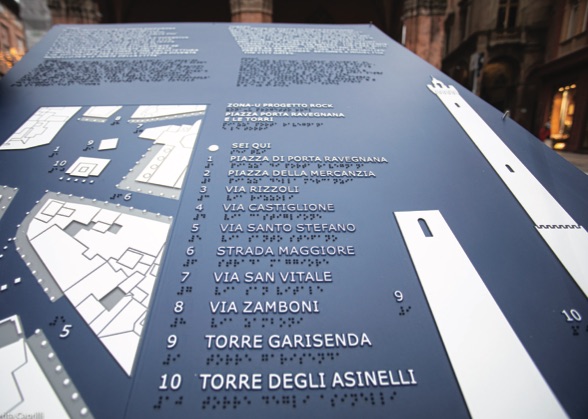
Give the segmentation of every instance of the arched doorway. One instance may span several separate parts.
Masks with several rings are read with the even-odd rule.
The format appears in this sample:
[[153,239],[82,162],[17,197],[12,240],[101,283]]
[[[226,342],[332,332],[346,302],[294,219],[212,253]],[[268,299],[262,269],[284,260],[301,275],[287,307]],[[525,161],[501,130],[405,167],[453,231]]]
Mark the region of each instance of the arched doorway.
[[466,88],[471,89],[470,77],[470,73],[468,70],[468,66],[465,61],[461,61],[454,65],[449,72],[450,77],[457,82]]
[[519,72],[518,65],[512,60],[503,57],[503,59],[493,60],[484,66],[481,87],[481,97],[496,108],[502,111],[510,110],[515,107],[515,103],[517,91]]

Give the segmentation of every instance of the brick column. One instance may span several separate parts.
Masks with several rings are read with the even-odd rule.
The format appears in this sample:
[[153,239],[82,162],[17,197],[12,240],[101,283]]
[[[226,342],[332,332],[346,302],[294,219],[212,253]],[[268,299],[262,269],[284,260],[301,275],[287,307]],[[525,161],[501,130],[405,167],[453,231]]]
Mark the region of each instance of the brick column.
[[242,22],[263,23],[272,22],[273,8],[273,4],[272,0],[230,0],[231,13],[233,22]]
[[444,28],[443,23],[445,18],[446,0],[405,0],[404,5],[402,20],[405,27],[405,46],[410,50],[436,67],[441,68],[444,40]]

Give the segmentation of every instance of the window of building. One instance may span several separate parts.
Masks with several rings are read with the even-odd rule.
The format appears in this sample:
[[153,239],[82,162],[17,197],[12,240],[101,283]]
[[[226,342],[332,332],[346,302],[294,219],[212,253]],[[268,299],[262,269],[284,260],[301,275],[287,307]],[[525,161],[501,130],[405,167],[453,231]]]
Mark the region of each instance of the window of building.
[[575,0],[570,2],[569,6],[569,10],[567,24],[567,28],[566,39],[573,37],[575,35],[576,23],[578,12],[579,5],[577,0]]
[[464,40],[467,34],[468,28],[468,22],[469,10],[468,5],[469,5],[467,0],[464,0],[459,3],[459,20],[460,40]]
[[588,1],[584,1],[583,7],[584,7],[583,19],[582,21],[581,32],[584,32],[588,30]]
[[471,78],[468,69],[467,63],[463,62],[460,62],[451,69],[450,74],[451,78],[459,83],[463,86],[471,90],[472,86]]
[[561,39],[563,41],[571,38],[579,34],[588,30],[588,0],[568,0],[566,3],[562,28]]
[[576,84],[570,84],[558,88],[553,97],[552,102],[550,119],[551,127],[551,137],[554,141],[554,149],[564,149],[566,145],[566,142],[570,135],[574,119],[576,88]]
[[515,87],[518,73],[517,69],[514,65],[507,61],[499,61],[486,64],[484,67],[480,91],[480,95],[483,99],[502,112],[513,108]]
[[24,54],[26,49],[24,39],[17,37],[17,51],[22,54]]
[[497,24],[496,28],[499,30],[507,30],[512,29],[516,27],[516,23],[518,7],[518,0],[499,0],[498,12],[497,19]]
[[444,54],[448,54],[451,49],[451,41],[455,19],[455,15],[454,13],[450,13],[447,17],[444,24],[445,30],[445,49]]
[[587,150],[588,148],[588,119],[585,124],[582,140],[581,147],[585,150]]
[[7,53],[10,49],[10,44],[9,31],[8,27],[3,24],[0,23],[0,46],[2,51]]

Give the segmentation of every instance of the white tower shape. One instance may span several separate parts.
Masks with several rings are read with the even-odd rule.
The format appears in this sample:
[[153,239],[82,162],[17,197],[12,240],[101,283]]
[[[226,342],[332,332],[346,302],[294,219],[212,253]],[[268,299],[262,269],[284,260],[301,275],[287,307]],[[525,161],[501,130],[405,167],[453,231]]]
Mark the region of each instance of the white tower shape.
[[[435,211],[411,211],[395,212],[395,216],[424,292],[471,416],[476,419],[515,418],[551,419],[568,417],[566,413],[528,353],[440,212]],[[425,225],[430,235],[426,235],[421,223]],[[504,379],[507,371],[508,379]]]
[[441,101],[477,147],[532,220],[538,232],[587,297],[588,295],[588,235],[585,229],[577,223],[573,219],[492,130],[468,103],[464,100],[453,86],[447,86],[433,77],[432,84],[427,86]]

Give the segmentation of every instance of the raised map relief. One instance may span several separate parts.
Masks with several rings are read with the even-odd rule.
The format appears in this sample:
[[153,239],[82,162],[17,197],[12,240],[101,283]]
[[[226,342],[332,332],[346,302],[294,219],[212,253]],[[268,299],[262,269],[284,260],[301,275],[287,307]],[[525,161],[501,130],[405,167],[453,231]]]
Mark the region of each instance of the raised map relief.
[[48,193],[24,220],[17,234],[17,244],[19,251],[52,302],[65,295],[100,340],[127,374],[131,375],[133,364],[145,321],[146,314],[159,270],[162,256],[171,221],[165,217],[150,213],[130,210],[124,207],[117,207],[52,193]]
[[514,121],[394,42],[374,25],[170,23],[115,25],[58,25],[0,80],[0,418],[211,418],[449,418],[588,418],[586,391],[588,372],[588,233],[587,178]]

